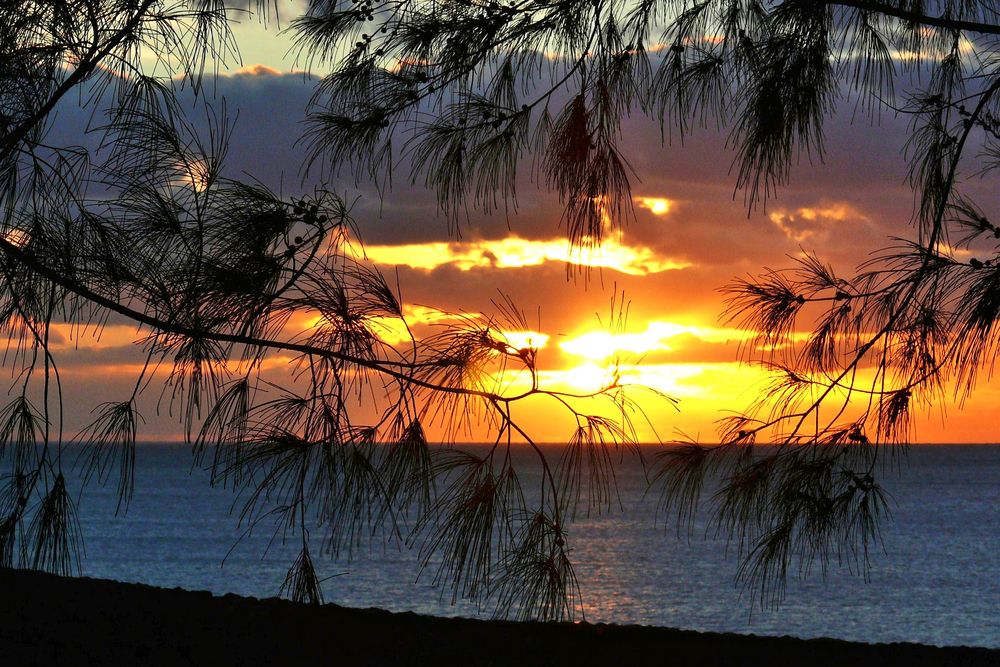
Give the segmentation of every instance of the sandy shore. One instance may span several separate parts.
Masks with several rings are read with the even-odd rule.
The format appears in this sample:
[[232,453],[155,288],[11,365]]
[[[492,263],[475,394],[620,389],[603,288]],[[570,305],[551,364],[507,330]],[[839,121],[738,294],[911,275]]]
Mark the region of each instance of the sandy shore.
[[415,614],[345,608],[334,605],[311,607],[278,600],[263,600],[88,579],[68,579],[42,573],[0,569],[0,664],[13,666],[40,665],[115,665],[145,667],[161,665],[200,665],[211,667],[234,665],[547,665],[634,665],[641,664],[709,666],[757,665],[775,667],[786,665],[860,667],[869,665],[1000,666],[1000,651],[977,648],[939,648],[912,644],[872,645],[833,640],[807,640],[718,634],[639,626],[494,622],[421,616]]

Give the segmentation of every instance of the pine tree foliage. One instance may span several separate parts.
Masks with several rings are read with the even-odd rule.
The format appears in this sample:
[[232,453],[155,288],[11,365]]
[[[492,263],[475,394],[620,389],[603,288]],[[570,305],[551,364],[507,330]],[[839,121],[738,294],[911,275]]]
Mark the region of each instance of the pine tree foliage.
[[[236,490],[242,525],[302,543],[281,590],[295,600],[319,603],[323,598],[313,554],[349,555],[375,538],[413,546],[447,593],[495,606],[498,614],[561,619],[581,612],[565,525],[582,495],[559,484],[547,454],[518,423],[514,411],[526,400],[547,400],[588,432],[589,448],[635,448],[632,420],[641,417],[616,378],[590,395],[551,391],[539,385],[536,349],[512,345],[505,332],[526,330],[526,317],[509,299],[499,298],[495,315],[449,317],[433,336],[389,344],[381,331],[409,331],[399,291],[364,257],[346,201],[324,190],[288,199],[257,183],[227,179],[224,164],[232,121],[224,104],[205,106],[208,130],[196,131],[177,101],[180,87],[196,92],[234,50],[226,2],[83,1],[0,3],[0,320],[14,382],[0,413],[0,564],[69,573],[79,566],[82,546],[71,483],[110,483],[118,490],[118,512],[126,512],[133,494],[137,434],[149,403],[177,418],[199,464],[210,468],[212,483]],[[64,431],[65,391],[56,342],[66,330],[78,335],[121,321],[134,324],[146,360],[128,396],[94,407],[93,422],[74,437]],[[75,102],[92,114],[86,146],[58,146],[51,131],[53,112]],[[431,426],[454,437],[488,431],[494,444],[475,454],[430,447],[425,429]],[[540,487],[525,489],[511,462],[510,449],[528,446],[546,471]],[[377,76],[388,92],[395,89],[393,74],[357,71],[355,77]],[[378,133],[359,125],[350,133],[359,144]],[[264,371],[268,363],[288,365],[284,378]],[[598,498],[609,498],[605,474]],[[603,467],[610,457],[590,454]]]
[[[417,543],[427,567],[452,594],[492,602],[500,615],[565,619],[580,606],[566,527],[574,514],[616,503],[610,448],[634,448],[636,409],[616,380],[593,396],[568,396],[539,387],[535,350],[515,348],[502,332],[525,327],[517,307],[501,302],[495,317],[465,318],[434,337],[391,346],[378,336],[379,321],[406,323],[397,291],[355,252],[349,206],[325,190],[292,199],[222,176],[230,122],[224,106],[209,111],[208,136],[194,132],[175,99],[179,81],[195,90],[235,51],[227,3],[210,0],[79,0],[0,3],[0,316],[16,373],[9,403],[0,410],[0,561],[69,572],[80,556],[75,510],[63,471],[62,388],[51,337],[60,324],[94,328],[122,318],[144,327],[147,361],[131,395],[97,409],[79,463],[91,480],[116,480],[124,512],[130,496],[139,399],[160,366],[171,369],[160,399],[177,417],[215,482],[242,493],[244,522],[275,521],[280,534],[299,536],[303,547],[284,584],[289,596],[317,602],[321,595],[309,544],[348,554],[373,535]],[[962,186],[970,174],[990,176],[1000,161],[996,3],[989,0],[884,3],[866,0],[549,1],[313,0],[291,27],[304,64],[326,73],[314,95],[308,134],[309,168],[326,174],[341,169],[386,185],[399,164],[436,192],[439,205],[457,223],[467,209],[513,210],[521,165],[565,203],[563,225],[571,243],[584,248],[601,243],[608,219],[621,225],[630,214],[632,171],[620,137],[629,114],[650,115],[670,138],[704,127],[729,135],[737,186],[753,208],[787,182],[797,159],[824,156],[823,122],[839,107],[907,114],[913,123],[906,151],[915,198],[914,239],[898,241],[846,278],[810,254],[791,268],[732,283],[728,313],[753,336],[745,350],[774,371],[774,384],[751,409],[722,423],[717,447],[690,443],[664,451],[652,472],[663,485],[662,508],[688,523],[712,478],[714,520],[738,545],[747,589],[765,603],[780,599],[787,575],[840,561],[864,572],[887,507],[881,478],[911,434],[911,412],[954,387],[964,397],[995,358],[1000,291],[999,227]],[[578,426],[561,461],[550,460],[513,418],[512,405],[539,394],[574,416]],[[52,113],[74,96],[93,111],[101,150],[49,144]],[[424,426],[451,420],[452,437],[476,423],[491,428],[496,444],[481,454],[428,449]],[[526,493],[508,455],[514,440],[526,440],[543,466],[542,487]],[[264,362],[279,355],[298,359],[297,373],[279,388],[260,377]],[[523,373],[531,388],[518,394],[497,380],[501,371]],[[380,418],[361,422],[352,406],[376,400]],[[618,409],[613,422],[588,404],[603,401]],[[317,324],[294,329],[307,313]]]
[[[764,605],[780,600],[788,573],[839,562],[865,572],[887,508],[883,473],[897,464],[896,449],[912,439],[912,412],[935,401],[969,395],[981,374],[991,372],[1000,340],[1000,228],[988,203],[972,200],[971,178],[993,178],[1000,162],[999,27],[995,0],[881,2],[877,0],[560,0],[420,2],[410,0],[314,1],[295,27],[304,54],[338,54],[315,97],[309,139],[315,165],[347,165],[384,181],[387,165],[410,165],[412,179],[435,189],[441,207],[457,221],[470,206],[487,211],[514,206],[519,176],[530,174],[536,185],[557,192],[565,206],[562,223],[571,242],[584,247],[601,243],[606,218],[620,225],[629,219],[633,176],[622,140],[623,122],[632,114],[649,116],[674,140],[697,130],[727,133],[736,187],[752,210],[788,181],[798,160],[824,158],[824,122],[840,109],[876,120],[884,113],[908,116],[912,129],[903,150],[914,195],[913,238],[893,240],[846,276],[808,253],[791,268],[735,281],[726,288],[729,319],[747,330],[746,356],[771,370],[774,382],[748,410],[720,423],[720,446],[685,443],[662,454],[653,475],[662,485],[661,508],[688,523],[713,479],[723,480],[712,494],[715,522],[738,544],[746,589]],[[576,477],[564,475],[562,484],[571,490]],[[583,456],[579,439],[569,456]]]

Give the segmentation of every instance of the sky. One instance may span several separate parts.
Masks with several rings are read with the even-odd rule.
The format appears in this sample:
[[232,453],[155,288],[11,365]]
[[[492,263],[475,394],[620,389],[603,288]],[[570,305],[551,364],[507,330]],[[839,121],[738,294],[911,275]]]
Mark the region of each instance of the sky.
[[[623,131],[624,150],[640,178],[633,186],[635,217],[620,235],[613,235],[591,260],[590,278],[567,279],[565,231],[559,225],[561,206],[556,196],[526,181],[519,186],[517,209],[506,214],[471,214],[456,234],[435,207],[435,195],[401,174],[381,198],[369,183],[341,177],[325,184],[351,201],[368,258],[399,283],[410,321],[431,325],[437,309],[454,313],[486,313],[502,291],[527,314],[539,352],[541,381],[581,390],[596,388],[604,377],[601,365],[610,349],[622,351],[622,381],[646,384],[678,400],[643,403],[650,417],[643,438],[714,440],[716,420],[743,409],[755,399],[765,377],[757,367],[739,361],[743,333],[722,317],[725,305],[721,288],[734,279],[792,265],[794,257],[813,251],[845,275],[894,236],[909,237],[913,195],[906,182],[906,121],[885,113],[875,126],[848,105],[827,124],[827,153],[823,161],[804,159],[793,169],[791,181],[765,206],[748,212],[742,192],[736,192],[726,135],[710,129],[664,146],[656,122],[631,117]],[[302,180],[302,122],[315,79],[306,76],[290,51],[289,36],[251,20],[234,28],[243,58],[221,74],[212,91],[238,113],[227,162],[230,175],[248,175],[288,194],[311,190],[320,180],[314,175]],[[143,357],[134,327],[111,324],[97,339],[93,331],[63,333],[62,375],[75,384],[67,411],[69,423],[80,422],[100,401],[127,397]],[[995,412],[1000,386],[983,378],[973,396],[962,404],[952,400],[923,410],[916,418],[916,440],[927,442],[996,442]],[[550,404],[525,405],[520,418],[539,441],[562,441],[572,433],[572,423]],[[181,431],[167,397],[148,389],[141,437],[149,440],[176,439]],[[628,322],[623,336],[609,337],[606,326],[614,304],[628,303]],[[272,372],[284,372],[287,359],[272,360]]]

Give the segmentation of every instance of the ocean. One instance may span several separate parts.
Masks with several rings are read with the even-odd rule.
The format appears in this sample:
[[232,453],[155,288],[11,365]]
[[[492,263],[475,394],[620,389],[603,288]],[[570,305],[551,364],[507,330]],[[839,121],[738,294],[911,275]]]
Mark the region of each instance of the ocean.
[[[756,608],[735,582],[738,563],[724,541],[697,529],[690,539],[654,521],[655,494],[648,494],[640,465],[627,459],[617,469],[624,510],[579,519],[569,527],[569,543],[583,595],[586,621],[678,627],[693,630],[835,638],[871,642],[905,641],[941,645],[1000,647],[1000,446],[911,446],[907,462],[885,482],[892,497],[892,518],[883,526],[884,552],[875,553],[868,580],[834,567],[823,576],[817,569],[804,578],[792,577],[783,604],[774,611]],[[294,546],[271,541],[267,529],[242,538],[237,523],[239,508],[231,491],[210,487],[208,472],[192,467],[190,450],[182,445],[139,445],[136,466],[136,494],[126,515],[115,517],[114,485],[87,488],[79,508],[84,540],[83,576],[261,597],[276,595],[294,554]],[[431,584],[433,572],[420,573],[417,553],[404,547],[377,544],[349,560],[315,555],[326,601],[353,607],[374,607],[446,616],[490,617],[492,611],[461,600],[455,604]]]

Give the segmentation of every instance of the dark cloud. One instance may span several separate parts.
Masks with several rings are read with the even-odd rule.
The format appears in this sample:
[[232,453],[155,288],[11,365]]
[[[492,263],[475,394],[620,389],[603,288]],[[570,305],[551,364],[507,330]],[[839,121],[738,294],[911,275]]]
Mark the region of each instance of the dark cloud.
[[[804,154],[791,171],[791,180],[765,205],[749,211],[742,193],[734,191],[733,152],[724,131],[700,130],[684,140],[662,145],[658,124],[637,116],[627,120],[623,132],[624,149],[638,176],[633,188],[636,196],[667,197],[676,204],[666,216],[656,216],[641,207],[625,232],[627,239],[655,247],[672,256],[721,265],[779,257],[809,243],[809,239],[790,239],[768,218],[773,211],[814,208],[824,203],[849,205],[867,217],[872,238],[905,234],[912,210],[912,196],[906,183],[906,163],[901,154],[909,132],[905,121],[887,116],[875,128],[846,110],[826,122],[826,153],[822,160]],[[404,159],[381,194],[363,177],[356,179],[346,173],[324,184],[355,202],[353,211],[367,243],[404,243],[461,238],[500,238],[512,232],[526,239],[559,237],[562,206],[554,194],[543,191],[530,182],[528,161],[522,166],[517,206],[488,215],[470,209],[451,220],[438,210],[436,196],[419,176],[414,183]],[[240,111],[227,164],[232,175],[246,174],[291,193],[307,191],[321,183],[323,173],[332,173],[319,163],[303,181],[305,112],[316,81],[299,74],[281,74],[269,69],[248,67],[243,72],[218,79],[215,94]]]
[[141,367],[148,356],[140,344],[97,348],[91,347],[76,347],[72,349],[72,353],[59,354],[59,362],[60,368],[67,369],[97,366],[112,366],[127,365]]
[[[849,270],[892,235],[907,234],[913,198],[904,183],[906,166],[901,154],[908,131],[903,121],[887,117],[879,128],[852,121],[850,113],[841,113],[828,122],[825,161],[803,159],[792,171],[791,183],[765,206],[749,212],[741,194],[734,191],[733,155],[724,133],[704,129],[683,141],[661,146],[659,125],[642,118],[628,119],[623,134],[625,151],[640,177],[634,188],[635,196],[664,197],[673,202],[669,212],[660,216],[638,207],[635,220],[624,230],[624,243],[650,246],[665,257],[692,262],[694,267],[637,279],[608,270],[591,272],[590,279],[567,280],[565,265],[555,263],[513,271],[481,270],[466,272],[444,267],[434,272],[400,270],[407,300],[459,310],[482,310],[498,289],[552,314],[561,327],[583,314],[604,310],[612,285],[632,295],[645,316],[664,309],[718,313],[722,301],[717,289],[735,276],[790,264],[788,257],[804,250],[816,252]],[[305,112],[316,81],[301,74],[283,73],[261,66],[252,66],[216,80],[212,88],[216,107],[224,98],[236,121],[226,165],[230,176],[256,179],[289,195],[320,186],[318,169],[303,181]],[[512,233],[527,239],[559,238],[562,207],[556,196],[539,190],[528,180],[525,165],[517,209],[488,216],[472,211],[460,217],[457,230],[437,209],[435,195],[420,182],[412,183],[403,168],[381,198],[364,179],[341,178],[325,184],[354,202],[353,212],[368,244],[380,244],[504,237]],[[69,143],[89,121],[89,112],[66,108],[55,128]],[[836,220],[803,217],[802,211],[836,207],[848,207],[855,215]],[[187,92],[181,97],[195,122],[204,115]],[[785,226],[774,223],[779,215]]]
[[224,99],[229,109],[234,112],[235,123],[226,162],[228,175],[234,178],[258,180],[271,187],[289,194],[297,194],[311,190],[313,185],[302,180],[302,166],[306,157],[305,148],[299,141],[305,129],[303,122],[315,81],[300,73],[282,73],[265,68],[248,67],[232,75],[221,77],[215,83],[215,105]]

